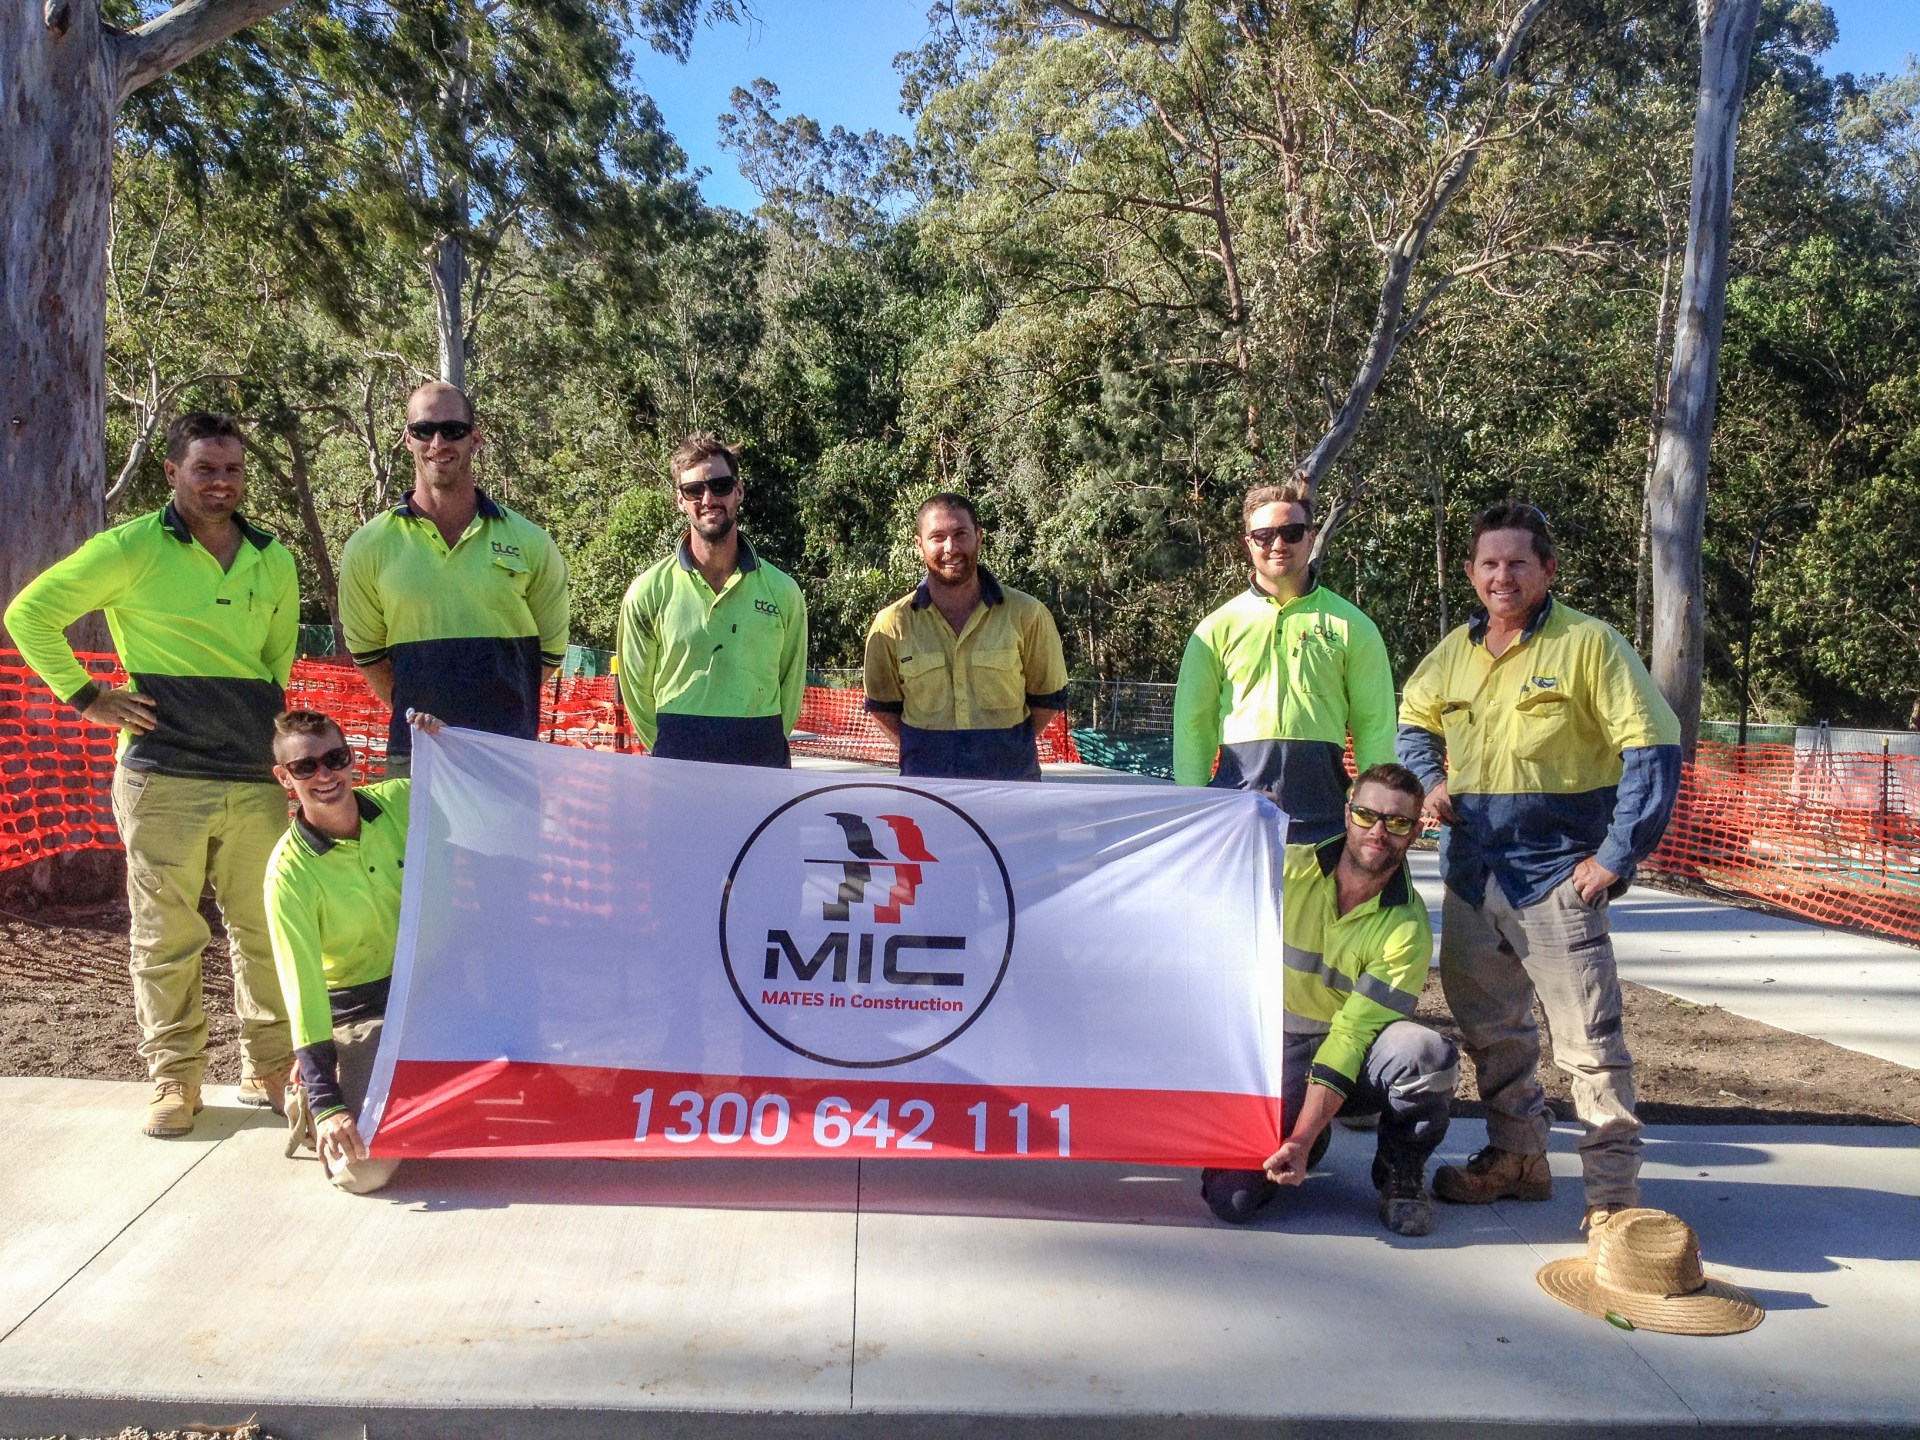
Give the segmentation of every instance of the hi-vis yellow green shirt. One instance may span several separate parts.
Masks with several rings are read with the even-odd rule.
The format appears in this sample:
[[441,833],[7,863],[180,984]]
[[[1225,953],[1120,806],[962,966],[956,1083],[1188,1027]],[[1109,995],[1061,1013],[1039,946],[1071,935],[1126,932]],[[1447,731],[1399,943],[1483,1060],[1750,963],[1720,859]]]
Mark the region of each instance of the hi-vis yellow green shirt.
[[1387,1024],[1414,1016],[1433,950],[1428,912],[1404,865],[1380,894],[1339,916],[1335,871],[1346,843],[1345,832],[1317,845],[1289,845],[1285,851],[1283,889],[1285,1029],[1292,1034],[1324,1036],[1316,1051],[1308,1081],[1330,1087],[1343,1097],[1350,1093],[1369,1048]]
[[568,638],[568,569],[555,543],[538,525],[480,493],[477,515],[451,548],[432,519],[415,514],[408,499],[370,521],[350,537],[342,553],[339,582],[341,621],[349,651],[361,665],[391,661],[394,698],[387,753],[410,755],[413,737],[405,713],[413,707],[459,726],[528,739],[537,738],[541,704],[541,668],[563,664]]
[[1290,818],[1288,837],[1292,843],[1314,843],[1343,831],[1348,780],[1343,753],[1350,733],[1358,770],[1394,760],[1394,694],[1390,662],[1377,626],[1356,606],[1318,585],[1285,603],[1253,584],[1202,620],[1185,647],[1174,706],[1174,766],[1176,783],[1259,790],[1272,796]]
[[684,536],[677,550],[635,578],[624,597],[620,618],[617,664],[621,696],[635,730],[652,754],[667,758],[785,768],[790,762],[786,738],[798,716],[805,689],[808,628],[804,599],[796,581],[760,558],[742,535],[734,571],[716,594],[700,571]]
[[1496,659],[1487,652],[1485,611],[1446,636],[1406,682],[1400,713],[1399,757],[1429,788],[1445,780],[1458,820],[1442,836],[1442,869],[1448,887],[1471,904],[1481,904],[1490,873],[1514,907],[1525,907],[1545,897],[1588,856],[1624,879],[1658,844],[1677,798],[1681,766],[1678,722],[1636,653],[1613,627],[1547,597],[1519,637]]
[[384,1014],[394,961],[409,815],[410,780],[399,779],[366,786],[354,791],[362,825],[358,839],[334,839],[316,830],[298,812],[268,860],[265,885],[270,934],[276,968],[287,1003],[296,1055],[316,1117],[344,1108],[337,1087],[337,1059],[332,1044],[335,1024]]
[[928,582],[881,611],[871,625],[865,647],[866,709],[900,715],[900,773],[904,775],[1010,780],[1037,780],[1041,777],[1031,711],[1065,709],[1068,678],[1060,636],[1049,612],[1037,598],[1003,585],[984,567],[978,568],[982,598],[957,634],[932,600]]
[[154,700],[157,725],[146,734],[122,731],[119,760],[131,769],[187,778],[272,782],[272,718],[281,711],[299,636],[297,574],[293,556],[269,534],[234,515],[243,539],[229,568],[197,541],[171,502],[163,509],[94,536],[27,585],[6,609],[5,624],[22,656],[58,697],[84,711],[100,693],[65,639],[65,628],[90,611],[102,610],[132,689]]

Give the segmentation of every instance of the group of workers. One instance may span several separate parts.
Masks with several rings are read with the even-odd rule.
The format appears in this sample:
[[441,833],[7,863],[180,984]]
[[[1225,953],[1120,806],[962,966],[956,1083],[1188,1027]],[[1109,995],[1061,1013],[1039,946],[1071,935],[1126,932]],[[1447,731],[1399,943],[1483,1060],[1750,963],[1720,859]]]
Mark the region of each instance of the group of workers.
[[[1554,599],[1558,559],[1545,515],[1529,504],[1498,503],[1476,518],[1467,573],[1482,606],[1415,667],[1396,711],[1392,668],[1377,626],[1316,580],[1311,496],[1296,486],[1258,486],[1241,507],[1249,586],[1199,622],[1184,652],[1175,699],[1175,780],[1266,793],[1285,813],[1283,1143],[1260,1169],[1206,1169],[1201,1194],[1220,1219],[1244,1224],[1318,1161],[1334,1118],[1379,1127],[1373,1174],[1382,1224],[1400,1235],[1430,1232],[1434,1196],[1463,1204],[1551,1195],[1537,998],[1573,1089],[1590,1229],[1637,1203],[1640,1137],[1606,907],[1657,843],[1678,793],[1679,725],[1621,635]],[[352,748],[330,716],[284,708],[299,620],[295,562],[280,542],[244,518],[246,440],[233,418],[194,411],[168,427],[164,468],[173,497],[162,510],[99,534],[26,586],[4,613],[15,646],[58,698],[122,735],[111,800],[127,853],[134,993],[152,1091],[141,1127],[155,1137],[191,1133],[207,1060],[199,967],[210,933],[199,903],[210,884],[229,938],[242,1059],[241,1102],[281,1110],[339,1188],[363,1193],[387,1183],[393,1162],[371,1159],[357,1127],[391,981],[406,835],[412,732],[448,724],[536,739],[542,686],[565,658],[568,568],[546,532],[477,488],[473,465],[482,434],[468,396],[433,382],[409,397],[403,438],[415,466],[410,492],[351,536],[340,559],[339,616],[354,663],[392,714],[385,781],[354,788]],[[672,452],[669,480],[687,528],[676,549],[633,580],[619,612],[618,677],[622,703],[649,753],[671,759],[784,767],[805,684],[808,627],[802,590],[740,534],[745,486],[732,448],[698,434]],[[872,621],[865,643],[865,708],[897,742],[903,776],[1038,781],[1038,736],[1066,706],[1066,660],[1052,614],[981,565],[982,526],[967,497],[942,492],[919,506],[914,537],[926,575]],[[1488,1145],[1463,1163],[1425,1172],[1446,1131],[1459,1068],[1454,1044],[1414,1020],[1434,943],[1405,859],[1427,820],[1443,825],[1441,979],[1488,1109]],[[128,682],[102,687],[80,665],[63,632],[93,610],[103,610]]]

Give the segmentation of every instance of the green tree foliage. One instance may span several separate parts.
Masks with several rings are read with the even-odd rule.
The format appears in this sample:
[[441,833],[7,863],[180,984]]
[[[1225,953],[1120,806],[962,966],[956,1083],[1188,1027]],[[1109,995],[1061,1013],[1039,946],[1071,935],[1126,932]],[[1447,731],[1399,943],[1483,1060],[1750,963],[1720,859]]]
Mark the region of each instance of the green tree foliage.
[[[1295,0],[1258,6],[963,0],[934,12],[930,42],[900,63],[914,140],[830,129],[784,111],[764,80],[735,92],[724,138],[764,200],[752,216],[704,207],[613,42],[638,36],[680,52],[719,6],[469,8],[304,10],[232,59],[142,98],[124,137],[112,294],[113,461],[126,507],[156,499],[158,462],[137,447],[156,416],[190,403],[238,408],[253,424],[261,517],[301,542],[310,620],[325,618],[323,559],[409,476],[397,440],[405,390],[438,367],[440,322],[423,252],[456,231],[474,262],[464,291],[484,433],[483,484],[554,531],[575,567],[575,640],[610,644],[626,583],[675,543],[665,455],[688,430],[712,430],[744,445],[747,533],[808,590],[816,666],[856,665],[869,617],[917,578],[910,519],[925,493],[958,488],[981,505],[990,565],[1055,608],[1076,675],[1170,680],[1193,621],[1246,581],[1234,545],[1243,486],[1293,473],[1337,425],[1375,335],[1393,250],[1468,137],[1480,134],[1477,169],[1427,234],[1394,335],[1400,344],[1320,493],[1344,510],[1323,574],[1381,622],[1401,675],[1473,602],[1460,568],[1474,511],[1506,495],[1543,505],[1564,543],[1562,595],[1636,635],[1644,592],[1643,501],[1685,223],[1697,42],[1685,0],[1557,0],[1539,15],[1500,94],[1488,67],[1520,0]],[[1770,717],[1904,721],[1920,677],[1920,74],[1828,82],[1813,63],[1833,29],[1823,5],[1769,0],[1741,131],[1732,287],[1708,522],[1709,712],[1730,713],[1739,629],[1754,602],[1756,696]],[[1746,555],[1761,517],[1799,497],[1811,508],[1775,523],[1756,599],[1745,588]],[[470,41],[468,110],[449,120],[447,43]],[[465,186],[469,224],[436,205]]]

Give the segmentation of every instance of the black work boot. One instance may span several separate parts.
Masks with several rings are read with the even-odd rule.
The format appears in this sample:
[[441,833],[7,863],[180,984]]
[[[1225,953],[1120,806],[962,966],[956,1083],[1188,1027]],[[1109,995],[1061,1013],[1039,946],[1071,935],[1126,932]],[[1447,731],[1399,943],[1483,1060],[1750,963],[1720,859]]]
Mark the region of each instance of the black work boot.
[[1390,1160],[1384,1153],[1376,1153],[1372,1169],[1373,1184],[1380,1195],[1378,1213],[1384,1227],[1396,1234],[1414,1237],[1430,1234],[1434,1224],[1432,1197],[1425,1186],[1425,1161]]
[[1260,1170],[1204,1169],[1201,1178],[1202,1195],[1213,1214],[1228,1224],[1246,1225],[1278,1193],[1279,1187]]

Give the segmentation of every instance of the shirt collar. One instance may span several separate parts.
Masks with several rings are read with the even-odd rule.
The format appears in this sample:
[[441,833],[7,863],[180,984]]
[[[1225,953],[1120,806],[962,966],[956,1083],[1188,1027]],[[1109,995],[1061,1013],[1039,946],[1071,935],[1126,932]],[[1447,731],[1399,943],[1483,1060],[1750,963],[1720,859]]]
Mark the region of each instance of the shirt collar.
[[[739,534],[735,569],[743,574],[756,570],[761,565],[756,553],[744,534]],[[699,569],[691,551],[690,534],[682,536],[678,549],[678,561],[683,570],[691,572]]]
[[[981,587],[981,603],[990,609],[1003,603],[1005,598],[1004,589],[987,567],[979,565],[977,572]],[[914,593],[910,608],[917,610],[926,608],[933,603],[928,579],[923,578]]]
[[[324,855],[338,843],[336,839],[319,831],[308,822],[302,810],[296,810],[293,822],[294,827],[308,848],[317,856]],[[356,789],[353,796],[363,825],[379,818],[383,813],[382,807],[363,790]]]
[[[1520,637],[1522,641],[1531,639],[1545,623],[1554,605],[1554,599],[1550,591],[1529,618]],[[1471,644],[1478,645],[1484,644],[1489,620],[1488,612],[1483,605],[1473,611],[1467,623],[1468,637]]]
[[[1407,867],[1404,863],[1379,894],[1377,898],[1381,908],[1390,909],[1406,905],[1411,897],[1411,885]],[[1343,831],[1316,846],[1316,857],[1323,877],[1331,877],[1344,851],[1347,837]]]
[[[488,520],[504,519],[507,512],[482,490],[476,489],[478,504],[477,513],[479,517]],[[411,505],[411,491],[393,507],[393,514],[406,518],[417,518],[417,514]]]
[[[170,499],[162,511],[161,522],[164,529],[177,540],[185,544],[193,544],[193,536],[189,527]],[[264,550],[275,538],[272,534],[254,525],[237,511],[231,516],[245,539],[257,549]]]
[[1256,578],[1250,578],[1248,590],[1252,596],[1283,608],[1314,593],[1319,587],[1316,571],[1309,570],[1307,587],[1292,601],[1282,601],[1259,585]]

